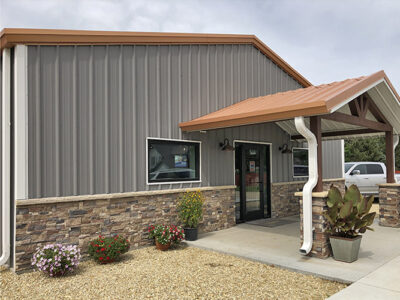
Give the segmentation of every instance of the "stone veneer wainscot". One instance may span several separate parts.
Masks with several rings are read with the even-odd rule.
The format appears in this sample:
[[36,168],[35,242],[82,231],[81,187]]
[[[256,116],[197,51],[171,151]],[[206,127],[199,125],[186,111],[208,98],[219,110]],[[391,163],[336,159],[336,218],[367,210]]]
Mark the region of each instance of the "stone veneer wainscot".
[[400,228],[400,184],[396,183],[388,184],[383,184],[379,185],[379,225],[387,227],[391,227]]
[[16,257],[15,270],[19,272],[30,268],[30,261],[36,247],[50,243],[77,244],[85,255],[89,241],[99,235],[121,234],[129,239],[133,247],[138,247],[150,244],[147,229],[150,224],[178,224],[178,217],[176,208],[178,199],[183,191],[190,191],[201,190],[205,197],[204,214],[203,219],[199,227],[199,232],[207,232],[219,230],[235,226],[235,186],[221,186],[217,187],[210,187],[127,193],[49,198],[24,200],[17,200],[16,219]]
[[[292,182],[271,183],[271,218],[277,218],[298,215],[300,214],[300,205],[298,197],[296,197],[294,193],[302,191],[305,181],[296,181]],[[338,178],[336,179],[323,179],[323,186],[324,190],[329,190],[330,185],[333,184],[338,187],[343,195],[345,188],[345,178]]]

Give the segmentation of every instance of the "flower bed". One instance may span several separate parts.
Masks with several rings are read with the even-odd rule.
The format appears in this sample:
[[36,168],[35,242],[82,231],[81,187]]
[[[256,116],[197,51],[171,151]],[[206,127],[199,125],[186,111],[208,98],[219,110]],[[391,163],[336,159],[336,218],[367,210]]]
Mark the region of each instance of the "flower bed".
[[128,240],[118,235],[113,236],[109,237],[104,237],[100,235],[98,238],[90,242],[88,250],[89,255],[96,261],[103,264],[113,262],[119,258],[121,254],[125,253],[130,249],[130,244]]
[[66,246],[59,244],[49,244],[42,248],[38,248],[32,258],[32,264],[37,270],[47,274],[52,277],[55,276],[61,276],[68,272],[72,272],[78,265],[81,257],[80,250],[76,245],[70,245]]

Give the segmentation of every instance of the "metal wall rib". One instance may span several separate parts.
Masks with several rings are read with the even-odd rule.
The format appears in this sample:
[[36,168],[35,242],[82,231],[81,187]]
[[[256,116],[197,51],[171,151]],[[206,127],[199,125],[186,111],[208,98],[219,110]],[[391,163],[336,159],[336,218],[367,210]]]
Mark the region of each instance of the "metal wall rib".
[[[29,158],[29,198],[120,192],[181,187],[188,185],[163,185],[147,186],[145,179],[145,137],[183,138],[177,123],[192,119],[247,98],[262,95],[299,88],[302,86],[251,45],[173,45],[169,46],[124,45],[106,46],[28,46]],[[275,141],[280,144],[284,132],[274,124],[214,131],[207,134],[216,136],[212,140],[203,143],[202,150],[203,155],[202,168],[203,185],[233,184],[233,159],[212,162],[206,155],[215,151],[215,143],[227,135],[234,139]],[[280,155],[274,162],[274,182],[291,180],[289,162]]]

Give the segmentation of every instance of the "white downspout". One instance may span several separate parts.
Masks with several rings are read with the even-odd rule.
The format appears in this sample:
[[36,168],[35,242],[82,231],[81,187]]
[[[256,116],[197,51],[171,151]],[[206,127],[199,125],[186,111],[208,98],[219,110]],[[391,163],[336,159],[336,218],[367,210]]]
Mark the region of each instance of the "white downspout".
[[311,251],[313,242],[312,217],[312,189],[316,186],[318,179],[317,141],[315,136],[306,126],[303,117],[296,117],[294,121],[295,121],[295,126],[297,131],[306,139],[308,144],[309,178],[307,182],[303,188],[303,194],[302,198],[303,204],[303,243],[299,251],[301,254],[306,255]]
[[8,261],[10,254],[10,124],[10,83],[11,85],[10,76],[10,49],[4,49],[2,55],[2,201],[2,222],[1,226],[2,234],[2,254],[0,258],[0,265],[4,265]]
[[[396,156],[395,152],[397,145],[398,147],[399,141],[399,135],[394,135],[393,146],[393,154],[394,158],[393,156],[394,166],[394,172],[396,169],[396,158],[395,160]],[[397,183],[397,179],[395,175],[395,180]]]

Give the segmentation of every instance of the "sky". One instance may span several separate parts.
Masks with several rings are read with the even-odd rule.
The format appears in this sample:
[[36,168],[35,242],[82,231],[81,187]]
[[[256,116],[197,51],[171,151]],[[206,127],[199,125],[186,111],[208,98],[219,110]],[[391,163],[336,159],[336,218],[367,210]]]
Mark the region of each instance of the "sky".
[[370,74],[383,69],[395,87],[400,93],[400,0],[295,0],[265,1],[251,0],[244,1],[230,0],[197,1],[187,0],[96,0],[0,0],[0,28],[10,27],[133,31],[254,34],[259,38],[313,84],[327,83]]

